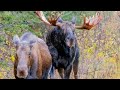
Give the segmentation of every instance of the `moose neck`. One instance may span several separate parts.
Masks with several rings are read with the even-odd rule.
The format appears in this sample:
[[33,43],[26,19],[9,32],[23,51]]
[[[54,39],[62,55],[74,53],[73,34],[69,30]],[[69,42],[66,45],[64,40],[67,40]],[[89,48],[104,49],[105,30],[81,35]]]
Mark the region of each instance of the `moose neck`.
[[[63,30],[57,27],[55,27],[53,31],[51,33],[51,41],[53,45],[57,50],[60,56],[61,55],[63,56],[66,55],[69,57],[71,52],[70,53],[71,48],[66,45],[65,40],[65,34]],[[72,49],[74,48],[73,46]]]

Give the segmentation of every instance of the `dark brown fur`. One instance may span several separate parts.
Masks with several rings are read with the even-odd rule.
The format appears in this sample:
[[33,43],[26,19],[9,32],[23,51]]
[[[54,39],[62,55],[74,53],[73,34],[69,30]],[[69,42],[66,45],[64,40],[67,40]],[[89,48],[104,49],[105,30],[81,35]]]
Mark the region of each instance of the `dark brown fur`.
[[57,22],[57,25],[60,25],[55,27],[55,28],[48,32],[47,36],[46,37],[46,42],[49,48],[52,58],[52,66],[50,74],[50,78],[53,79],[54,79],[54,73],[55,69],[57,69],[62,79],[69,79],[70,77],[70,75],[73,68],[74,76],[75,77],[73,78],[78,79],[78,74],[79,58],[80,54],[79,53],[79,49],[76,36],[75,31],[75,22],[74,17],[71,22],[67,21],[63,21],[60,17]]

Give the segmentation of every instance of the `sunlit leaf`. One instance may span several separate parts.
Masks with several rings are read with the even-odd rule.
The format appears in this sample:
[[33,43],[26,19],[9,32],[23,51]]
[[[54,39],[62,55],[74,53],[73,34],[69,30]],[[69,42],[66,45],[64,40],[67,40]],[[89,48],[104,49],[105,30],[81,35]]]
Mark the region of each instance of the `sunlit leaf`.
[[104,57],[104,53],[103,52],[99,52],[97,56],[100,57]]
[[11,61],[14,62],[15,60],[15,58],[12,54],[11,59]]

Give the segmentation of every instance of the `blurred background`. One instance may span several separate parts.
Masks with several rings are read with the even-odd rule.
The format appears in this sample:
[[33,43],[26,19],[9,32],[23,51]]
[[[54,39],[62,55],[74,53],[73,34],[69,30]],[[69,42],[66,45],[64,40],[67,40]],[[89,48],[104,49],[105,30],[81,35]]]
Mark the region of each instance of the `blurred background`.
[[[80,59],[79,72],[79,79],[116,79],[120,78],[120,12],[118,11],[99,11],[102,17],[102,21],[97,26],[93,28],[89,31],[85,30],[76,30],[77,37],[80,50],[80,56],[79,61]],[[0,79],[14,79],[13,70],[13,64],[15,60],[14,56],[16,51],[12,42],[12,39],[15,34],[21,36],[24,32],[29,31],[33,33],[39,37],[44,39],[44,37],[46,34],[48,29],[50,29],[50,28],[40,21],[37,16],[36,16],[34,11],[0,11]],[[77,19],[77,25],[82,25],[85,16],[94,16],[97,11],[44,11],[44,15],[47,17],[52,14],[57,13],[55,14],[60,14],[64,21],[65,20],[71,21],[71,20],[74,15]],[[56,78],[60,79],[59,75],[58,74],[56,70]],[[71,79],[73,79],[73,72],[71,75]]]

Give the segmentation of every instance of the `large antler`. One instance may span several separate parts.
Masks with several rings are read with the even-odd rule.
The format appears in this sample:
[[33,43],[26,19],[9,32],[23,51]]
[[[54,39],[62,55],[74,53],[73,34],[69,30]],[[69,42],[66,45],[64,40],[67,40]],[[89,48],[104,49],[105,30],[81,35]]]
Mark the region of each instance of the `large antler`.
[[50,22],[48,22],[44,15],[42,11],[35,11],[35,12],[39,18],[41,20],[46,24],[51,26]]
[[39,20],[41,20],[46,24],[51,26],[53,26],[51,25],[56,26],[56,23],[58,19],[61,15],[60,13],[58,16],[56,12],[55,15],[52,15],[48,17],[48,20],[46,19],[42,11],[36,11],[37,16],[41,19]]
[[[88,17],[90,18],[86,17],[84,18],[84,22],[82,26],[75,26],[76,29],[84,29],[89,30],[95,26],[101,21],[102,17],[101,18],[100,13],[96,13],[96,15],[92,17]],[[47,19],[49,20],[46,19],[42,11],[36,11],[37,16],[41,19],[39,20],[41,20],[48,25],[53,26],[59,26],[57,25],[56,24],[56,23],[58,19],[60,16],[61,15],[52,15]]]
[[88,17],[90,18],[85,17],[84,20],[84,22],[82,26],[75,26],[77,30],[78,29],[85,29],[89,30],[93,27],[95,26],[101,21],[102,17],[101,18],[100,13],[96,13],[95,17],[93,14],[93,17]]

